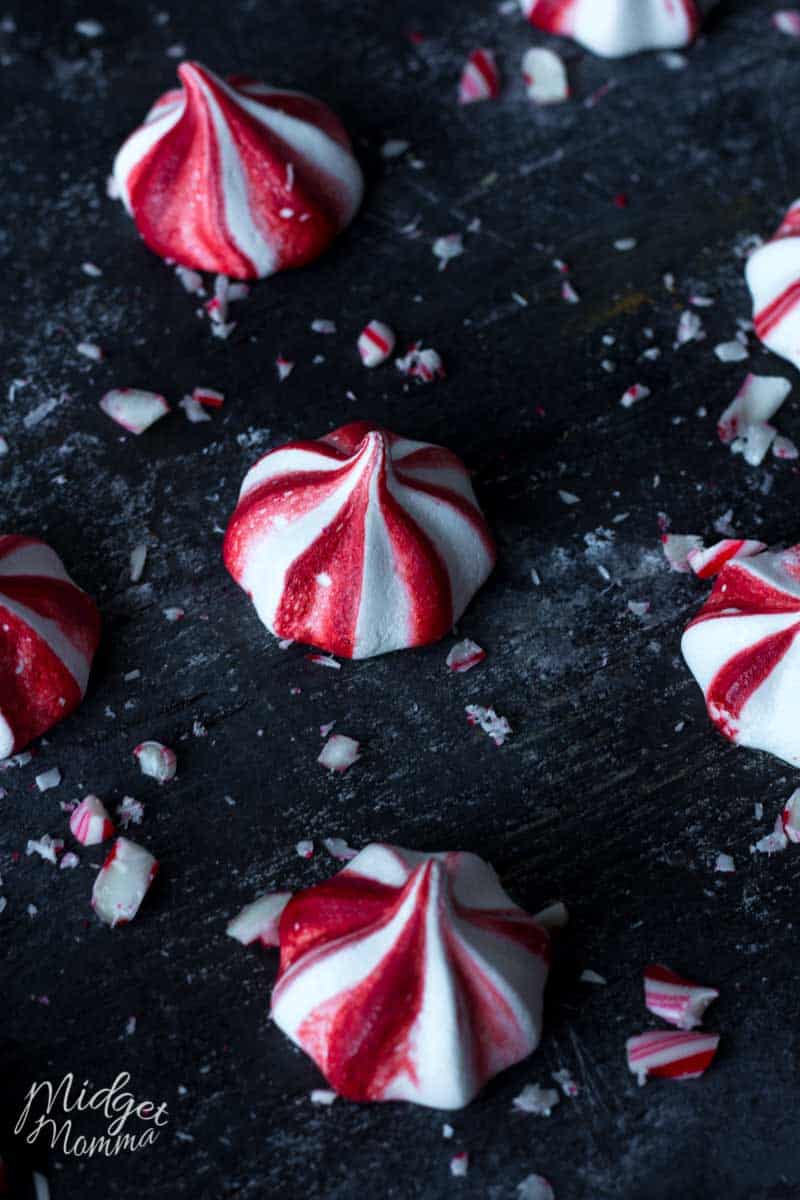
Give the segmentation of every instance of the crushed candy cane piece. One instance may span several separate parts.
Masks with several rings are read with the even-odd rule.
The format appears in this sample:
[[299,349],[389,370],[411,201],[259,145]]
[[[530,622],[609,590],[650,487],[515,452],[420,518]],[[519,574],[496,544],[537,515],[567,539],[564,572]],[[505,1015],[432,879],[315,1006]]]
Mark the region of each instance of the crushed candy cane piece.
[[478,727],[489,736],[495,745],[499,747],[504,745],[506,739],[512,732],[511,727],[507,719],[498,715],[493,708],[470,704],[465,710],[469,724]]
[[759,376],[748,374],[735,398],[722,414],[717,425],[718,437],[723,444],[730,445],[734,453],[742,453],[748,463],[757,467],[761,463],[778,433],[768,422],[779,410],[791,391],[791,384],[783,378]]
[[617,239],[613,243],[615,249],[619,252],[625,253],[635,249],[638,244],[637,239],[630,237]]
[[114,834],[114,825],[105,807],[100,799],[93,794],[88,794],[72,812],[69,822],[70,831],[79,843],[86,846],[99,844]]
[[796,789],[787,801],[782,811],[781,820],[783,832],[789,841],[794,844],[800,844],[800,789]]
[[542,1176],[535,1174],[530,1174],[517,1185],[517,1200],[555,1200],[555,1194],[549,1182]]
[[372,319],[362,331],[357,340],[357,347],[362,363],[370,369],[384,363],[393,352],[396,344],[395,334],[389,326],[378,320]]
[[561,297],[566,303],[575,304],[580,303],[580,296],[569,280],[564,280],[561,285]]
[[204,295],[204,289],[202,277],[198,272],[184,266],[175,266],[175,273],[179,281],[187,293],[195,295]]
[[395,364],[398,370],[404,375],[423,383],[432,383],[436,378],[445,378],[445,373],[442,360],[438,352],[431,348],[421,348],[421,341],[412,346],[404,357],[396,359]]
[[312,840],[304,839],[296,843],[295,849],[297,854],[304,859],[311,859],[314,854],[314,843]]
[[715,862],[714,869],[716,873],[731,873],[735,872],[735,863],[733,857],[726,853],[718,853]]
[[749,353],[745,345],[735,340],[719,344],[714,349],[714,353],[719,360],[724,363],[741,362],[749,357]]
[[496,98],[500,95],[500,78],[494,54],[490,49],[481,48],[472,52],[464,65],[459,83],[458,97],[460,104],[464,105]]
[[8,442],[6,438],[2,435],[0,435],[0,457],[6,456],[9,452],[10,447]]
[[132,583],[137,583],[141,580],[146,562],[148,551],[147,543],[140,543],[135,546],[130,554],[130,579]]
[[764,543],[754,540],[725,538],[708,549],[703,548],[689,551],[687,557],[690,568],[699,579],[710,579],[717,575],[728,562],[737,559],[751,557],[759,554],[767,548]]
[[687,309],[681,314],[676,335],[676,348],[692,342],[702,340],[706,337],[701,319],[697,314]]
[[336,333],[337,329],[336,323],[332,320],[321,318],[316,318],[311,323],[311,330],[316,333],[326,335],[332,335]]
[[167,621],[173,623],[182,620],[186,614],[184,608],[172,606],[163,610],[163,613]]
[[592,969],[584,969],[579,977],[580,982],[600,986],[605,986],[607,982],[606,978]]
[[73,869],[80,865],[80,859],[74,852],[70,851],[62,855],[59,864],[59,869]]
[[783,853],[788,847],[788,838],[785,832],[782,812],[777,818],[772,832],[759,840],[751,849],[751,853],[762,853],[770,856],[776,853]]
[[100,920],[112,927],[130,922],[135,916],[158,871],[159,863],[147,850],[123,837],[118,837],[95,880],[92,895],[92,906]]
[[142,774],[148,777],[156,779],[163,783],[168,781],[175,777],[177,760],[173,750],[157,741],[149,740],[136,746],[133,753],[137,760]]
[[44,834],[38,839],[28,839],[26,846],[26,856],[30,856],[36,854],[44,860],[56,864],[58,856],[63,849],[64,844],[62,839],[53,839],[49,834]]
[[701,1077],[711,1064],[716,1054],[720,1038],[716,1034],[686,1031],[666,1031],[660,1030],[645,1033],[629,1038],[626,1043],[626,1051],[629,1070],[637,1077],[640,1087],[645,1084],[649,1076],[681,1080]]
[[477,665],[486,658],[486,652],[471,639],[465,639],[452,647],[446,658],[446,664],[450,670],[456,673],[463,673]]
[[469,1169],[469,1154],[466,1152],[460,1152],[452,1157],[450,1161],[450,1171],[452,1176],[457,1177],[466,1177]]
[[62,777],[59,768],[55,767],[39,774],[35,778],[35,782],[40,792],[43,792],[57,787],[60,785]]
[[86,275],[93,278],[101,277],[103,273],[102,269],[95,264],[89,261],[82,263],[81,268],[82,272]]
[[558,495],[563,504],[570,506],[580,503],[580,497],[573,493],[563,490],[559,490]]
[[630,386],[623,395],[620,401],[621,406],[625,408],[630,408],[639,401],[649,398],[651,394],[651,389],[644,385],[636,383]]
[[520,1094],[513,1099],[513,1107],[518,1111],[528,1114],[549,1117],[554,1107],[560,1103],[560,1094],[554,1089],[545,1089],[539,1083],[526,1085]]
[[322,841],[326,849],[331,856],[341,861],[349,861],[356,857],[359,852],[353,849],[341,838],[327,838]]
[[192,397],[197,403],[206,407],[219,408],[224,405],[224,394],[216,389],[206,387],[196,386],[193,390]]
[[642,618],[648,614],[651,609],[651,605],[649,601],[639,601],[631,600],[627,602],[627,609],[633,615],[637,617]]
[[720,996],[717,989],[702,986],[684,979],[676,973],[663,965],[655,964],[647,967],[644,974],[645,1007],[654,1015],[682,1030],[689,1030],[701,1025],[703,1015],[708,1006]]
[[211,421],[211,418],[205,407],[192,396],[185,396],[179,402],[179,407],[183,409],[185,415],[189,422],[194,424]]
[[439,237],[433,242],[432,251],[439,262],[439,271],[445,270],[450,261],[460,256],[464,253],[463,239],[461,234],[454,233]]
[[103,361],[104,357],[104,353],[101,347],[93,342],[83,341],[76,345],[77,352],[83,356],[95,362]]
[[779,31],[793,37],[800,38],[800,10],[794,9],[789,10],[779,10],[773,13],[771,18],[773,26]]
[[247,905],[226,925],[226,934],[244,945],[249,945],[258,940],[264,947],[277,947],[279,943],[279,924],[282,913],[292,896],[292,892],[277,892],[264,895]]
[[359,753],[360,743],[346,735],[338,734],[332,734],[326,742],[317,760],[322,766],[331,771],[343,773],[349,769],[360,757]]
[[774,456],[779,459],[786,460],[796,460],[800,455],[800,451],[795,443],[790,439],[784,436],[777,436],[773,439],[771,448]]
[[313,1089],[310,1094],[310,1099],[311,1103],[322,1106],[331,1106],[337,1098],[337,1093],[329,1089]]
[[569,1098],[575,1098],[579,1093],[580,1088],[567,1068],[563,1068],[553,1072],[551,1076],[561,1089],[564,1095]]
[[117,814],[123,828],[127,829],[130,824],[141,824],[144,816],[144,805],[139,801],[129,796],[125,796],[117,809]]
[[675,535],[664,533],[661,538],[663,551],[671,570],[681,573],[690,573],[691,569],[688,558],[689,553],[693,551],[702,551],[704,547],[702,538],[696,535]]
[[340,670],[342,664],[330,655],[318,653],[310,653],[305,656],[307,660],[315,664],[329,669]]
[[560,103],[568,99],[570,95],[570,90],[566,68],[562,59],[554,52],[544,48],[535,47],[527,50],[522,60],[522,74],[528,98],[538,104],[544,105]]
[[88,18],[77,21],[74,26],[75,31],[82,36],[92,39],[100,36],[105,32],[105,28],[100,22],[95,19]]
[[170,411],[168,403],[163,396],[152,392],[133,388],[118,388],[108,392],[101,398],[99,405],[102,411],[114,421],[129,432],[137,435],[141,434]]
[[385,159],[391,159],[401,157],[411,147],[408,141],[400,139],[388,139],[381,147],[381,156]]
[[295,362],[287,359],[279,355],[275,360],[275,364],[279,382],[285,381],[293,371],[295,366]]

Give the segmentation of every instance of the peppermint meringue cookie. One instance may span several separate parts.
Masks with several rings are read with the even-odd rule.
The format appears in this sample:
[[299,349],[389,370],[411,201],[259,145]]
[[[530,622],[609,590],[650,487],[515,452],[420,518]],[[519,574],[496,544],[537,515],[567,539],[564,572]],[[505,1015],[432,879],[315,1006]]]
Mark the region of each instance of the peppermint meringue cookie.
[[270,1010],[277,1025],[315,1061],[338,1094],[355,1101],[404,1100],[435,1108],[454,1109],[465,1106],[490,1078],[531,1054],[541,1036],[543,993],[549,968],[550,938],[547,931],[508,897],[490,866],[473,854],[461,852],[426,854],[374,843],[366,848],[333,878],[292,896],[279,921],[280,967]]
[[682,650],[687,663],[704,693],[709,716],[722,734],[736,744],[769,752],[795,766],[800,766],[800,545],[787,550],[734,559],[722,568],[710,597],[683,635]]
[[520,0],[524,15],[536,26],[550,33],[571,37],[597,55],[610,58],[623,57],[647,50],[675,49],[689,45],[697,35],[703,18],[715,4],[717,0]]
[[341,657],[359,659],[436,641],[449,632],[494,566],[496,549],[461,460],[443,447],[412,441],[361,421],[341,427],[317,441],[295,441],[264,456],[247,474],[224,539],[224,559],[229,572],[250,597],[263,624],[278,637],[308,643]]
[[755,331],[762,343],[775,353],[787,359],[800,369],[800,200],[796,200],[790,208],[772,239],[758,249],[749,257],[746,267],[746,279],[752,296]]
[[57,554],[41,540],[15,535],[0,535],[0,760],[18,751],[77,709],[85,693],[93,657],[100,641],[100,617],[94,602],[72,582]]
[[347,134],[337,117],[323,103],[300,93],[275,89],[242,75],[224,80],[196,62],[183,62],[177,71],[183,87],[160,96],[142,124],[127,140],[114,160],[113,177],[119,194],[146,244],[162,257],[188,267],[243,279],[268,276],[280,270],[300,266],[318,257],[353,218],[363,194],[363,178]]

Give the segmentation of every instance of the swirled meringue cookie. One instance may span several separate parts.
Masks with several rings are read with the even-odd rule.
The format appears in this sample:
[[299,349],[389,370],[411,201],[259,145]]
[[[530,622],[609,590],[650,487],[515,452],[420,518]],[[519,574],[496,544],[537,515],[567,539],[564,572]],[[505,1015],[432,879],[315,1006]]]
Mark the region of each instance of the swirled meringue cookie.
[[571,37],[597,55],[610,58],[623,57],[647,50],[675,49],[689,45],[697,35],[703,18],[714,5],[717,0],[520,0],[523,12],[534,25],[550,33]]
[[188,267],[243,279],[268,276],[280,270],[302,265],[318,257],[353,217],[362,199],[363,179],[346,132],[336,116],[322,103],[301,93],[278,90],[241,75],[224,80],[196,62],[184,62],[177,70],[183,89],[170,91],[157,100],[141,127],[128,138],[115,159],[113,174],[119,194],[146,244],[160,256]]
[[753,300],[753,316],[756,334],[768,349],[787,359],[800,369],[800,199],[793,203],[773,237],[750,256],[746,266],[746,278]]
[[77,708],[85,694],[93,657],[100,640],[100,617],[94,602],[71,581],[58,555],[41,540],[15,535],[0,535],[0,760],[20,750]]
[[495,564],[495,547],[461,460],[443,447],[412,441],[361,421],[338,429],[317,441],[295,441],[264,456],[247,474],[224,540],[224,559],[229,572],[251,598],[262,621],[277,637],[308,643],[343,657],[360,659],[437,640],[449,632]]
[[709,599],[683,635],[682,650],[687,663],[704,693],[709,716],[722,734],[736,744],[769,752],[800,768],[800,545],[784,551],[762,553],[746,559],[733,559],[722,568]]
[[465,1106],[490,1078],[531,1054],[541,1036],[543,994],[550,960],[550,938],[546,929],[509,899],[492,868],[474,854],[459,852],[426,854],[375,843],[366,848],[332,879],[294,895],[284,910],[279,925],[280,968],[272,999],[272,1016],[279,1027],[315,1061],[338,1094],[355,1101],[402,1100],[451,1110]]

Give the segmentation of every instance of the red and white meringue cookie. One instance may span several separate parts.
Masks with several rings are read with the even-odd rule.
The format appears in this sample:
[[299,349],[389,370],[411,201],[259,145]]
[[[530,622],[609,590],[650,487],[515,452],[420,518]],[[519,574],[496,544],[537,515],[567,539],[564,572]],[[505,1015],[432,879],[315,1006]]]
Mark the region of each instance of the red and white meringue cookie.
[[317,258],[353,217],[362,199],[363,179],[348,137],[337,117],[323,103],[300,93],[275,89],[245,76],[219,77],[198,63],[184,62],[177,70],[183,89],[170,91],[158,99],[141,126],[126,140],[115,160],[113,173],[121,198],[147,245],[161,256],[197,270],[212,271],[242,279],[268,276],[279,270],[299,266]]
[[611,58],[626,56],[646,50],[662,50],[683,47],[691,43],[699,31],[702,19],[717,0],[520,0],[523,12],[534,25],[551,33],[571,37],[596,54]]
[[796,766],[800,766],[800,545],[784,551],[762,553],[749,558],[731,560],[721,570],[709,599],[683,635],[682,650],[687,663],[704,693],[709,716],[723,735],[738,745],[765,750]]
[[247,474],[224,540],[224,559],[230,573],[251,598],[262,621],[277,637],[308,643],[342,657],[358,659],[436,641],[449,632],[494,566],[495,547],[463,464],[453,453],[439,446],[412,441],[363,421],[342,427],[316,441],[296,441],[265,455]]
[[100,639],[100,617],[94,602],[72,582],[57,554],[41,540],[15,535],[0,535],[0,760],[20,750],[76,709],[85,695],[92,661]]
[[472,853],[423,854],[375,843],[366,848],[332,879],[293,895],[280,920],[280,969],[272,1000],[272,1016],[281,1029],[316,1061],[333,1089],[355,1101],[401,1100],[451,1110],[466,1105],[491,1077],[528,1056],[537,1046],[541,1032],[543,993],[549,966],[550,937],[543,927],[508,898],[491,867]]
[[800,200],[796,200],[790,208],[772,239],[760,247],[749,257],[746,267],[746,279],[752,295],[755,331],[760,340],[771,350],[800,368]]

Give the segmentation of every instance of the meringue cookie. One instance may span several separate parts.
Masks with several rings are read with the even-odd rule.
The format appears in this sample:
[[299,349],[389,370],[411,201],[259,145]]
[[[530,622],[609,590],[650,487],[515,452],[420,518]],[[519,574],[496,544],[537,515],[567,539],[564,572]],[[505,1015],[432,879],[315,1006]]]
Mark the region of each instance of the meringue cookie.
[[0,760],[18,751],[76,709],[85,695],[92,661],[100,639],[100,617],[94,602],[72,582],[56,552],[38,539],[13,535],[0,535]]
[[543,927],[508,898],[491,867],[473,854],[461,852],[426,854],[373,843],[331,879],[294,895],[279,921],[280,968],[272,999],[272,1017],[281,1029],[316,1061],[331,1086],[342,1096],[357,1101],[402,1100],[451,1110],[465,1106],[491,1077],[531,1054],[541,1036],[543,993],[549,967],[550,937]]
[[687,663],[704,693],[709,716],[723,735],[736,744],[769,752],[795,766],[800,766],[800,545],[787,550],[734,559],[722,568],[710,597],[683,635],[682,650]]
[[754,323],[757,336],[768,348],[800,368],[800,199],[790,207],[781,225],[771,240],[759,248],[749,257],[746,267],[746,278],[753,300]]
[[264,456],[247,474],[224,540],[224,559],[229,572],[252,599],[261,620],[278,638],[305,642],[342,657],[359,659],[435,641],[448,633],[495,565],[495,548],[463,464],[452,452],[434,445],[412,441],[361,421],[340,428],[317,441],[293,442]]
[[244,76],[230,76],[226,82],[198,63],[184,62],[177,70],[183,89],[170,91],[158,99],[141,126],[125,142],[114,161],[113,174],[119,194],[145,242],[159,255],[188,267],[243,279],[268,276],[279,270],[299,266],[317,258],[354,216],[363,195],[363,178],[344,127],[324,104],[301,93],[277,90]]
[[688,46],[697,35],[703,18],[717,0],[520,0],[523,12],[534,25],[548,32],[573,38],[595,54],[611,58],[621,57],[647,50],[665,50]]

